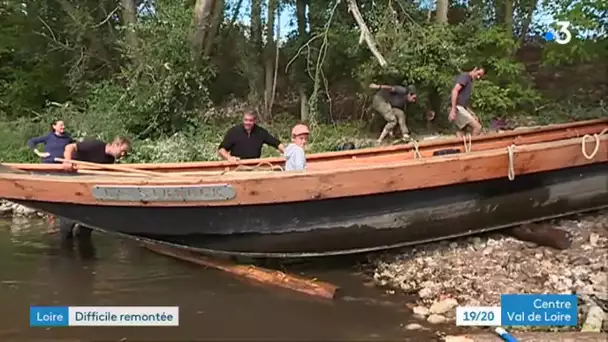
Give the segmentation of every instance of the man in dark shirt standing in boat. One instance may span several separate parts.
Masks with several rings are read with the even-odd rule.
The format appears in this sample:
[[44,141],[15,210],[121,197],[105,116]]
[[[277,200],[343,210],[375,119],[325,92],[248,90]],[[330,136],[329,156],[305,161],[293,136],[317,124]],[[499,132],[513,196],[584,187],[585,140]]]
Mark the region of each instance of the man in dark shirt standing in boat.
[[[80,161],[102,164],[111,164],[125,155],[131,148],[131,143],[128,138],[121,136],[117,136],[110,144],[103,141],[93,139],[67,145],[64,152],[64,160],[63,165],[65,170],[74,171],[74,164],[70,163],[69,160]],[[60,218],[60,222],[59,226],[60,232],[63,238],[72,238],[73,232],[76,222],[66,218]],[[78,233],[79,237],[87,238],[90,237],[91,229],[80,226]]]
[[278,149],[281,153],[284,153],[284,145],[278,139],[273,136],[265,129],[257,124],[257,114],[252,111],[247,111],[243,116],[243,123],[235,126],[229,129],[218,148],[218,154],[225,160],[235,162],[241,159],[255,159],[260,158],[263,145],[266,144]]
[[449,115],[449,121],[454,122],[458,129],[457,134],[461,138],[469,129],[472,131],[472,135],[480,135],[482,126],[479,119],[470,108],[469,104],[473,86],[473,81],[479,79],[485,75],[485,67],[476,67],[470,71],[461,74],[455,79],[455,84],[451,92],[451,109]]
[[121,136],[117,136],[110,144],[100,140],[93,139],[67,145],[64,152],[64,158],[65,162],[63,164],[65,169],[69,170],[73,170],[73,164],[68,161],[70,160],[83,161],[101,164],[111,164],[126,154],[131,149],[131,142],[125,137]]
[[388,134],[392,135],[393,130],[398,123],[400,127],[402,135],[404,141],[409,139],[409,131],[406,124],[406,116],[405,112],[408,103],[415,103],[417,100],[416,89],[412,86],[405,87],[401,86],[380,85],[371,83],[369,87],[372,89],[380,89],[373,98],[373,108],[382,115],[387,122],[377,142],[380,144]]

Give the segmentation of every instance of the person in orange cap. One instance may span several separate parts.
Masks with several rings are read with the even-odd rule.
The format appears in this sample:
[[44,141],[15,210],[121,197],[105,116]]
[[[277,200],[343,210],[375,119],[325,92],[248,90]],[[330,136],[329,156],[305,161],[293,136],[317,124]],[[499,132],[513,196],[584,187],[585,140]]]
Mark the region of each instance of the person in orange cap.
[[285,171],[302,171],[306,169],[306,158],[305,154],[304,147],[308,141],[309,135],[309,130],[307,126],[303,124],[299,124],[293,127],[291,135],[292,141],[285,149],[284,157],[286,158]]

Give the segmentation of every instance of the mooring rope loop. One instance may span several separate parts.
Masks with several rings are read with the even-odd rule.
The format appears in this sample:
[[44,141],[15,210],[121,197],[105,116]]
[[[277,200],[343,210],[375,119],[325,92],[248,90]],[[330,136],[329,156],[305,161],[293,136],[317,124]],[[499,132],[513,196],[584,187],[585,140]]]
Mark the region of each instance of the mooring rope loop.
[[422,157],[422,156],[419,150],[419,146],[417,142],[418,141],[412,140],[412,144],[414,148],[413,152],[416,159],[421,159]]
[[[593,159],[599,151],[600,145],[600,137],[608,132],[608,127],[607,127],[598,134],[589,135],[589,134],[584,135],[581,142],[581,150],[584,157],[589,160]],[[586,150],[586,144],[588,139],[590,139],[591,138],[595,138],[595,147],[592,153],[588,154]]]
[[[472,144],[472,137],[470,133],[467,133],[467,134],[463,136],[464,149],[465,153],[467,153],[471,152]],[[467,141],[468,138],[468,143]]]
[[508,168],[508,180],[513,181],[515,177],[514,162],[514,157],[516,144],[511,145],[507,147],[509,161]]
[[[221,173],[221,175],[225,174],[229,172],[246,171],[262,171],[260,170],[269,171],[284,171],[284,169],[279,165],[273,165],[272,163],[268,162],[261,162],[254,166],[240,165],[238,165],[235,169],[231,170],[228,169]],[[263,169],[262,166],[268,166],[268,168]]]

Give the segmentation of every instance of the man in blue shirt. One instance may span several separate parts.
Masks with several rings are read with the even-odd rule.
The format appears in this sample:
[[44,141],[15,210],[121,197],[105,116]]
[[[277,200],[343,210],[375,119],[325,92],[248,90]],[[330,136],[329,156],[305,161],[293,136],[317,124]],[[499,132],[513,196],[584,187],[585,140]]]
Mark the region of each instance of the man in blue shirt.
[[473,86],[473,81],[480,79],[485,75],[485,67],[476,67],[470,71],[461,74],[455,79],[455,83],[451,93],[451,109],[449,115],[449,121],[454,122],[458,130],[456,135],[460,137],[470,131],[472,135],[480,135],[482,127],[479,119],[470,108],[470,102]]

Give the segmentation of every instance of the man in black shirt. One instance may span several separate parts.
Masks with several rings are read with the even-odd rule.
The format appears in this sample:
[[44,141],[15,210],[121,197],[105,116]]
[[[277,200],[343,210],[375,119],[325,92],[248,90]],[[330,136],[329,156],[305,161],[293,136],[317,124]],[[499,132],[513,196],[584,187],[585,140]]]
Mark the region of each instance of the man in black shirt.
[[454,122],[458,129],[457,136],[463,136],[468,129],[472,130],[472,135],[480,135],[482,127],[480,121],[471,109],[469,104],[473,86],[473,81],[479,79],[485,75],[485,67],[476,67],[472,70],[461,74],[456,78],[454,86],[451,93],[451,108],[449,116],[449,121]]
[[387,122],[381,134],[378,139],[378,143],[381,143],[388,134],[392,135],[395,126],[399,123],[403,140],[409,139],[409,131],[406,125],[406,116],[405,112],[408,103],[414,103],[418,100],[415,89],[412,85],[407,87],[401,86],[397,86],[370,84],[370,89],[379,89],[373,99],[373,108],[383,116]]
[[64,167],[69,170],[73,170],[73,164],[69,162],[70,159],[101,164],[111,164],[126,154],[130,150],[131,146],[129,139],[119,136],[114,139],[112,143],[106,143],[100,140],[93,139],[67,145],[64,152]]
[[[111,164],[126,154],[131,149],[131,142],[125,137],[119,136],[114,139],[112,143],[106,143],[100,140],[85,140],[80,142],[67,145],[64,152],[64,161],[63,165],[65,170],[72,171],[75,166],[68,160],[76,160],[102,164]],[[76,222],[66,218],[60,218],[60,222],[59,227],[62,237],[69,238],[73,237],[73,232]],[[79,228],[79,236],[86,238],[90,237],[91,229],[81,226]]]
[[266,144],[278,149],[281,153],[284,153],[284,145],[278,139],[273,136],[265,129],[257,125],[257,115],[252,111],[247,111],[243,117],[243,123],[235,126],[229,129],[218,148],[218,154],[224,159],[232,162],[236,162],[240,159],[255,159],[260,158],[263,145]]

